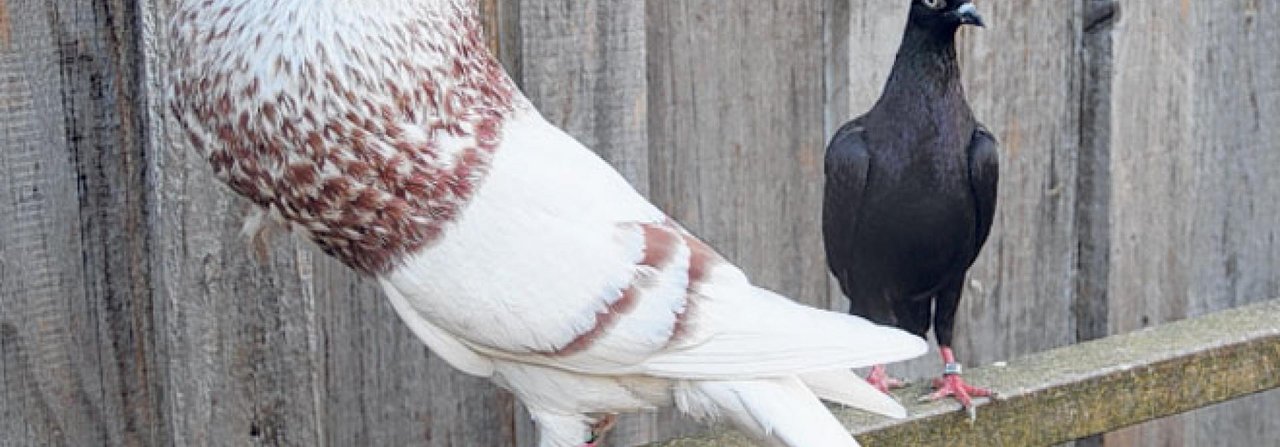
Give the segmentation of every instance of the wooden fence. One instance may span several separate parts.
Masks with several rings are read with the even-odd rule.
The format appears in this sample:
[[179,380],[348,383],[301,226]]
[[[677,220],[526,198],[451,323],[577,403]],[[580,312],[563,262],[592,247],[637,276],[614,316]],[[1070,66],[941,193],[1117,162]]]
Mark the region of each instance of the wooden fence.
[[[463,376],[429,354],[400,323],[374,287],[291,236],[277,238],[266,262],[256,262],[237,231],[246,206],[213,180],[205,163],[171,138],[158,79],[168,49],[162,31],[174,0],[0,0],[0,441],[0,445],[360,445],[505,446],[530,444],[532,428],[514,400],[485,381]],[[965,31],[960,40],[966,83],[976,114],[1001,138],[1003,167],[999,216],[960,309],[957,350],[966,363],[981,364],[1280,296],[1280,3],[1264,0],[1181,1],[1129,0],[1118,15],[1113,0],[978,1],[990,28]],[[492,46],[544,114],[603,155],[656,202],[747,270],[759,283],[811,304],[841,308],[846,304],[826,275],[819,231],[822,149],[833,128],[871,105],[887,73],[905,16],[906,0],[481,0]],[[1269,445],[1280,436],[1280,396],[1273,392],[1085,441],[1110,445]],[[622,446],[687,433],[699,427],[663,412],[629,417],[610,440]],[[933,356],[894,369],[918,377],[937,373]]]

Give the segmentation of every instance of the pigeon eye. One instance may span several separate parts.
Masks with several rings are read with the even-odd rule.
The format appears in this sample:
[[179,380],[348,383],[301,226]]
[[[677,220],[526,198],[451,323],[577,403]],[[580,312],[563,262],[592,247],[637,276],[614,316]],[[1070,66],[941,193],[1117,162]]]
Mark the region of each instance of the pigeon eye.
[[922,3],[927,7],[932,9],[937,10],[944,8],[947,4],[946,0],[922,0]]

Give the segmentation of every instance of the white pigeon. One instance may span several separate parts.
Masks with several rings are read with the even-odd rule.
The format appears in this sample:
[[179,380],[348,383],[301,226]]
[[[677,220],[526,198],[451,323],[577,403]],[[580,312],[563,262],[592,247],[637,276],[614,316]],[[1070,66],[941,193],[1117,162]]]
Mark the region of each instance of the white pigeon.
[[462,372],[488,378],[517,395],[538,424],[541,447],[576,446],[596,437],[613,414],[673,405],[697,419],[725,419],[769,445],[814,447],[857,445],[818,398],[901,418],[905,409],[851,373],[848,368],[899,361],[925,353],[921,338],[852,316],[805,307],[755,285],[739,270],[644,199],[617,172],[581,144],[543,119],[485,48],[474,3],[462,0],[180,0],[171,28],[174,49],[169,80],[172,111],[189,143],[208,159],[219,179],[259,206],[245,226],[251,234],[268,224],[280,224],[309,238],[331,256],[380,283],[400,317],[432,351]]

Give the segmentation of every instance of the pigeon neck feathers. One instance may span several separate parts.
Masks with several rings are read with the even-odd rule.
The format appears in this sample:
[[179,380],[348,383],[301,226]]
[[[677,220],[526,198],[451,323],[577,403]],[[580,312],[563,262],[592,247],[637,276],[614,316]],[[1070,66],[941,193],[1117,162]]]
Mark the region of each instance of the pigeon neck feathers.
[[515,110],[526,103],[500,65],[487,51],[472,2],[461,0],[182,0],[170,31],[178,49],[171,64],[170,105],[191,144],[209,160],[217,177],[261,207],[272,219],[308,236],[328,253],[363,274],[385,273],[411,254],[433,242],[473,196],[501,142],[502,129]]
[[899,113],[940,113],[966,116],[970,114],[964,94],[954,42],[955,27],[934,27],[918,22],[914,18],[909,20],[892,69],[881,96],[872,111],[883,110],[887,116]]

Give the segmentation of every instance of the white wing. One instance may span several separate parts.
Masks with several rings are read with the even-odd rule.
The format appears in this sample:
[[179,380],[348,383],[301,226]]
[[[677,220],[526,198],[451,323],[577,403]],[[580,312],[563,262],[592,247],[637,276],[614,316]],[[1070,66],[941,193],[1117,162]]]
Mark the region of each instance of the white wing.
[[401,267],[380,279],[394,301],[400,299],[414,311],[400,313],[423,340],[452,364],[472,374],[487,372],[483,362],[459,349],[463,345],[485,356],[549,366],[582,373],[610,375],[633,374],[692,379],[732,379],[773,376],[861,366],[903,360],[926,352],[923,340],[899,330],[878,326],[856,317],[805,307],[752,285],[742,272],[666,217],[631,188],[608,164],[527,108],[504,128],[503,143],[483,185],[460,217],[439,242],[407,260]]

